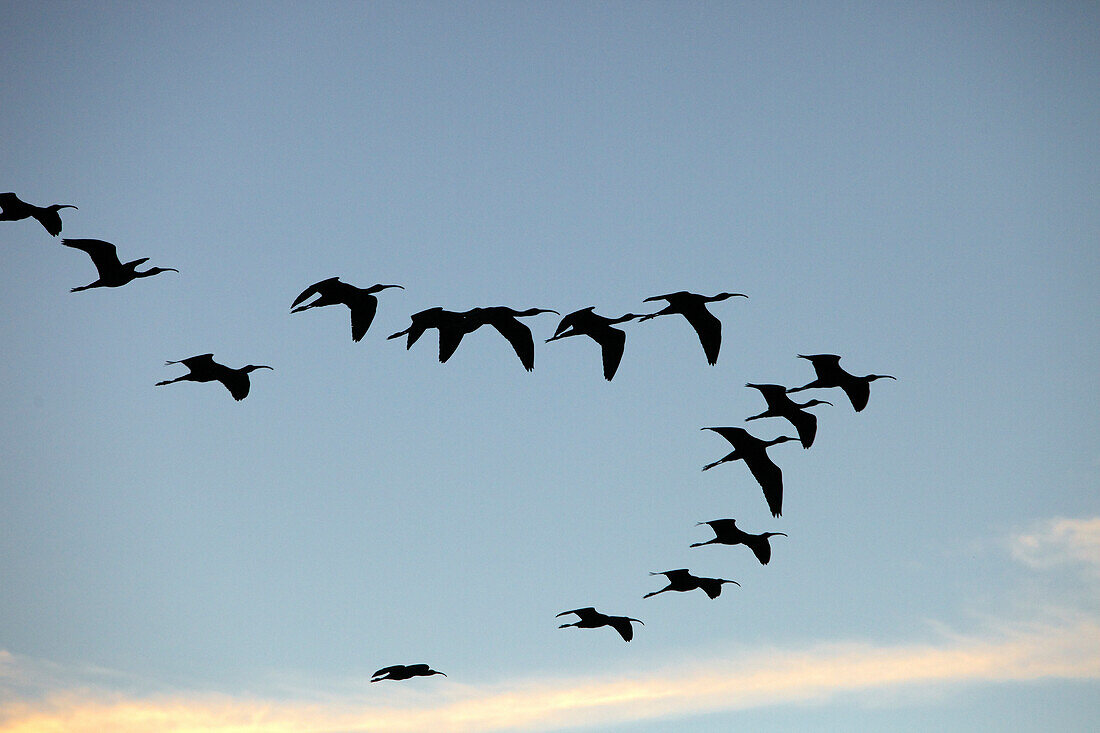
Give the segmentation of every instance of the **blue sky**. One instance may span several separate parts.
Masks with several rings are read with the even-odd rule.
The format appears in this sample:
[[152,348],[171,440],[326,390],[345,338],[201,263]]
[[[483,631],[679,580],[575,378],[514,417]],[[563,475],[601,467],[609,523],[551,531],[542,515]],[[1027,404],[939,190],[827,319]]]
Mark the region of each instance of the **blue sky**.
[[[228,730],[250,720],[261,730],[721,730],[755,724],[777,730],[872,728],[891,731],[1000,729],[1091,730],[1099,717],[1100,430],[1095,419],[1100,213],[1100,13],[1094,4],[241,4],[4,4],[0,187],[36,204],[66,203],[64,236],[112,240],[123,257],[180,269],[115,290],[67,292],[94,279],[92,264],[29,221],[0,223],[4,290],[0,401],[0,729]],[[644,297],[679,290],[749,294],[711,307],[725,326],[720,360],[711,368],[682,318],[629,324],[626,354],[613,383],[602,380],[597,347],[575,338],[547,345],[556,317],[530,319],[539,346],[529,375],[497,335],[478,331],[442,366],[430,339],[407,350],[386,338],[422,308],[500,305],[638,313]],[[816,444],[773,448],[787,485],[783,517],[773,520],[743,464],[698,471],[729,449],[706,425],[739,425],[764,404],[744,382],[808,383],[814,373],[795,353],[839,353],[852,373],[888,373],[861,414],[827,391]],[[346,309],[289,315],[290,302],[308,284],[336,275],[353,284],[393,283],[365,340],[351,343]],[[241,404],[216,385],[152,386],[181,372],[162,362],[209,352],[229,365],[270,364]],[[786,532],[765,568],[740,547],[687,548],[710,537],[696,522],[732,516],[748,529]],[[742,582],[712,602],[699,593],[641,597],[661,584],[646,573],[681,567]],[[588,605],[646,621],[629,645],[608,630],[557,630],[556,612]],[[379,666],[426,661],[449,677],[364,685]],[[764,438],[787,432],[784,422],[752,422]]]

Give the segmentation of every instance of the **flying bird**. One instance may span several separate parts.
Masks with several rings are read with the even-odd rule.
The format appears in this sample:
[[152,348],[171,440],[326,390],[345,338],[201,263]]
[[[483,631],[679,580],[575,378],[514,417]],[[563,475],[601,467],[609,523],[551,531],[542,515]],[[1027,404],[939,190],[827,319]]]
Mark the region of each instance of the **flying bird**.
[[705,522],[699,522],[696,526],[705,524],[710,526],[715,534],[715,538],[705,542],[691,544],[690,547],[698,547],[716,543],[720,544],[733,545],[743,544],[750,548],[762,565],[768,565],[771,555],[771,548],[769,538],[773,536],[788,536],[784,533],[774,532],[767,532],[760,534],[750,534],[736,527],[735,519],[718,519]]
[[840,356],[832,354],[802,355],[797,356],[810,361],[817,375],[816,379],[801,387],[787,389],[787,393],[791,393],[813,388],[841,388],[847,395],[856,412],[862,411],[868,403],[870,392],[870,382],[884,378],[896,380],[895,376],[873,374],[858,376],[850,374],[839,365]]
[[439,343],[438,358],[441,363],[446,362],[454,352],[466,331],[465,316],[458,312],[446,310],[440,307],[433,307],[411,315],[411,325],[405,330],[391,334],[386,339],[394,339],[407,335],[406,349],[408,350],[430,327],[439,330]]
[[833,405],[830,402],[814,399],[804,403],[796,403],[788,397],[786,388],[781,385],[771,384],[759,384],[747,383],[746,387],[754,388],[760,391],[767,404],[768,409],[757,415],[747,418],[746,421],[769,417],[781,417],[786,419],[795,427],[801,443],[804,448],[809,448],[813,443],[817,429],[817,417],[804,408],[822,404]]
[[569,611],[565,611],[556,615],[557,618],[571,613],[577,615],[579,620],[573,623],[560,625],[559,628],[575,627],[582,628],[596,628],[604,626],[610,626],[616,630],[627,643],[633,639],[633,628],[630,622],[635,622],[645,625],[641,620],[623,616],[611,616],[598,612],[592,606]]
[[[544,313],[554,313],[560,315],[556,310],[541,308],[531,308],[521,311],[504,306],[474,308],[460,313],[463,317],[461,331],[454,334],[458,339],[447,345],[452,354],[462,337],[484,326],[492,326],[509,342],[525,369],[529,372],[534,370],[534,342],[531,330],[517,319]],[[441,352],[443,335],[441,331]]]
[[687,569],[678,569],[656,573],[651,572],[650,575],[665,575],[669,582],[666,587],[660,590],[645,594],[642,598],[648,598],[669,591],[685,592],[701,588],[712,599],[716,599],[720,594],[722,585],[728,583],[740,585],[737,581],[718,578],[710,578],[693,576]]
[[138,278],[148,277],[169,271],[179,272],[174,268],[153,267],[144,271],[137,271],[136,267],[148,261],[147,257],[124,263],[118,259],[116,245],[105,241],[93,239],[61,239],[63,245],[80,250],[89,255],[99,274],[99,278],[90,284],[72,288],[71,293],[99,287],[120,287]]
[[666,300],[669,304],[660,311],[642,316],[640,322],[664,315],[678,314],[684,316],[697,333],[710,366],[716,364],[721,344],[721,322],[706,307],[707,303],[720,301],[735,297],[749,297],[740,293],[720,293],[714,296],[706,296],[683,291],[645,298],[643,302]]
[[59,210],[65,208],[79,208],[73,205],[55,204],[45,207],[36,206],[20,200],[15,193],[9,192],[0,194],[0,221],[14,221],[29,218],[34,218],[53,236],[58,236],[62,229],[62,221],[59,214]]
[[243,367],[234,369],[218,363],[213,360],[213,354],[204,354],[177,361],[167,361],[166,365],[181,364],[189,369],[189,373],[174,379],[159,382],[154,386],[161,386],[182,381],[204,382],[217,381],[223,384],[237,401],[243,400],[249,393],[250,387],[249,373],[259,369],[274,369],[264,365],[247,365]]
[[437,675],[448,676],[444,673],[430,669],[428,664],[416,664],[412,665],[394,665],[377,670],[372,676],[371,683],[383,680],[393,680],[397,681],[406,680],[418,676],[428,676]]
[[[405,289],[400,285],[392,285],[376,284],[368,288],[360,288],[343,282],[337,277],[332,277],[314,284],[299,294],[292,304],[292,313],[300,312],[311,308],[342,304],[350,308],[353,341],[359,342],[368,330],[376,314],[378,299],[374,294],[388,288],[396,288]],[[315,295],[320,296],[308,304],[300,305]]]
[[586,335],[598,343],[602,351],[603,373],[606,380],[611,381],[621,361],[625,349],[626,334],[613,325],[643,317],[641,315],[628,313],[618,318],[609,318],[594,313],[594,307],[590,306],[564,316],[561,320],[553,336],[545,341],[549,342],[572,336]]
[[702,470],[705,471],[725,462],[737,460],[744,460],[750,471],[761,487],[772,515],[776,517],[781,515],[783,492],[782,471],[765,452],[769,446],[798,439],[787,436],[781,436],[769,441],[762,440],[753,436],[741,427],[707,427],[701,429],[714,431],[728,440],[735,449],[719,460],[704,466]]

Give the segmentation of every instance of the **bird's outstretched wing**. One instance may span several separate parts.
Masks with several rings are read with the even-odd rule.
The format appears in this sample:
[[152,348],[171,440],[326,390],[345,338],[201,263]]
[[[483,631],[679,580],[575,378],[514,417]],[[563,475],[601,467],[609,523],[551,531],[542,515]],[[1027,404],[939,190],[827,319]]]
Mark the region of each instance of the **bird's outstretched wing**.
[[817,429],[817,419],[815,415],[805,410],[793,410],[784,415],[789,422],[794,426],[798,434],[799,440],[804,448],[809,448],[813,443]]
[[607,623],[617,631],[626,642],[631,641],[634,635],[633,629],[631,624],[631,620],[626,617],[616,616],[612,616],[608,618]]
[[166,365],[177,364],[181,364],[193,371],[205,369],[213,369],[222,366],[214,362],[212,352],[207,354],[199,355],[176,361],[166,361]]
[[121,268],[121,263],[117,255],[116,245],[105,241],[93,239],[74,239],[64,238],[60,242],[66,246],[81,250],[88,254],[101,276],[108,275]]
[[352,340],[359,343],[367,332],[376,314],[378,301],[373,295],[358,293],[348,304],[351,314]]
[[786,396],[786,388],[781,385],[748,383],[744,386],[757,389],[762,395],[769,406],[777,402],[781,404]]
[[560,617],[571,613],[577,615],[581,620],[598,618],[601,614],[598,613],[594,607],[587,607],[578,609],[561,612],[554,617]]
[[773,516],[777,517],[781,515],[783,493],[782,476],[781,470],[763,451],[759,456],[755,454],[745,458],[750,471],[761,487],[770,510]]
[[710,365],[716,364],[721,344],[721,321],[707,310],[703,305],[697,309],[686,310],[683,315],[696,332],[703,348],[707,359]]
[[736,448],[742,443],[744,438],[749,435],[747,431],[739,427],[707,427],[703,429],[715,432],[725,438]]
[[710,599],[716,599],[721,593],[723,582],[730,582],[740,586],[736,581],[726,581],[716,578],[696,578],[698,586],[707,594]]
[[594,305],[568,314],[561,319],[553,335],[555,337],[562,336],[568,330],[575,327],[582,318],[593,311]]
[[373,673],[372,677],[376,677],[380,675],[384,675],[389,674],[393,672],[397,672],[406,669],[405,665],[393,665],[380,669]]
[[843,380],[840,386],[848,397],[855,411],[858,412],[862,411],[868,404],[870,392],[870,382],[865,380],[856,378],[852,378]]
[[656,574],[664,575],[671,582],[675,582],[676,579],[688,580],[692,577],[688,569],[678,569],[676,570],[666,571]]
[[526,370],[530,372],[534,370],[534,345],[531,330],[525,325],[513,317],[493,319],[491,324],[511,345]]
[[20,200],[14,192],[7,192],[5,193],[0,193],[0,210],[7,211],[8,214],[12,213],[9,209],[13,210],[22,206],[25,207],[26,203]]
[[620,363],[625,349],[626,335],[623,331],[610,327],[603,329],[596,329],[589,333],[590,337],[600,345],[601,349],[604,376],[607,381],[611,381]]
[[762,565],[766,565],[770,562],[771,552],[770,542],[767,537],[756,535],[748,535],[744,540],[744,544],[749,547]]
[[218,380],[227,388],[236,401],[240,401],[248,396],[250,389],[250,382],[249,375],[245,372],[228,369],[224,369],[223,373],[218,376]]
[[333,277],[318,282],[310,286],[297,296],[292,304],[292,308],[296,307],[314,295],[319,295],[332,288],[332,286],[339,282],[339,277]]

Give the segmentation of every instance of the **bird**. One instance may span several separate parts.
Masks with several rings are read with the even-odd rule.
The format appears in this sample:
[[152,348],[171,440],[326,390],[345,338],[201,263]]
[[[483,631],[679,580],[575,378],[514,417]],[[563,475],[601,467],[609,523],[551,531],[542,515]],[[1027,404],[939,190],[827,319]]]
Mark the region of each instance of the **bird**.
[[656,573],[651,571],[650,575],[665,575],[669,582],[666,587],[660,590],[645,594],[642,598],[648,598],[669,591],[685,592],[701,588],[713,600],[720,595],[722,585],[728,583],[740,585],[737,581],[718,578],[710,578],[693,576],[687,569],[678,569]]
[[643,625],[645,624],[638,619],[622,616],[611,616],[598,612],[592,606],[563,612],[556,615],[557,618],[571,613],[577,615],[579,620],[573,623],[560,625],[559,628],[575,627],[582,628],[596,628],[604,626],[610,626],[616,630],[627,643],[633,639],[633,628],[630,622],[636,622]]
[[[560,315],[556,310],[541,308],[531,308],[521,311],[506,306],[476,307],[462,313],[461,332],[447,335],[458,337],[454,341],[448,343],[448,359],[464,335],[471,333],[484,326],[489,325],[496,329],[510,344],[526,370],[530,373],[534,368],[534,342],[530,329],[517,318],[545,313],[553,313]],[[441,331],[441,353],[443,349],[443,335]],[[445,360],[441,354],[441,362]]]
[[704,466],[702,470],[706,471],[722,463],[735,460],[744,460],[750,471],[761,487],[772,515],[776,517],[781,515],[783,493],[782,474],[780,468],[767,456],[766,447],[798,439],[787,436],[781,436],[769,441],[762,440],[751,435],[745,429],[737,427],[706,427],[702,430],[711,430],[723,436],[733,445],[734,450],[719,460]]
[[714,296],[708,296],[682,291],[645,298],[643,302],[666,300],[669,304],[660,311],[642,316],[641,321],[649,320],[664,315],[680,314],[684,316],[697,333],[709,364],[713,365],[717,363],[721,342],[721,322],[706,307],[706,303],[720,301],[735,297],[749,297],[740,293],[720,293]]
[[[360,288],[340,281],[339,277],[332,277],[314,284],[299,294],[292,304],[292,314],[312,308],[338,304],[346,305],[351,311],[352,339],[356,343],[362,339],[369,328],[376,314],[378,299],[374,294],[388,288],[396,288],[405,289],[400,285],[376,284],[368,288]],[[314,295],[320,296],[308,304],[299,305]]]
[[621,361],[625,349],[626,334],[621,330],[612,326],[639,318],[643,315],[628,313],[618,318],[609,318],[594,313],[594,305],[570,313],[561,319],[553,336],[546,340],[547,343],[571,336],[585,335],[597,342],[601,346],[604,376],[607,381],[611,381]]
[[847,395],[856,412],[862,411],[868,403],[870,392],[870,382],[885,378],[896,380],[895,376],[872,374],[860,377],[850,374],[839,365],[840,356],[834,354],[800,355],[797,357],[809,360],[812,364],[817,375],[816,379],[802,387],[790,388],[786,392],[791,393],[813,388],[841,388]]
[[99,278],[90,284],[72,288],[71,293],[99,287],[120,287],[138,278],[148,277],[169,271],[180,272],[174,268],[153,267],[144,271],[136,271],[137,266],[148,261],[147,257],[124,263],[119,260],[116,246],[109,242],[93,239],[62,239],[61,243],[66,246],[83,251],[90,256],[99,274]]
[[440,307],[433,307],[411,315],[411,324],[407,329],[388,335],[387,340],[407,336],[406,350],[408,350],[424,333],[428,328],[436,328],[439,332],[439,343],[438,358],[441,363],[445,363],[455,351],[463,335],[466,331],[465,316],[461,313],[444,309]]
[[817,417],[804,409],[815,405],[826,404],[832,406],[831,402],[814,399],[804,403],[796,403],[787,396],[787,389],[781,385],[747,383],[746,387],[754,388],[760,391],[768,406],[767,410],[757,415],[746,418],[746,422],[767,417],[782,417],[788,420],[795,428],[802,446],[808,449],[813,443],[817,429]]
[[784,533],[778,532],[767,532],[760,534],[750,534],[736,527],[735,519],[717,519],[705,522],[698,522],[697,526],[705,524],[710,526],[715,534],[715,538],[705,542],[691,544],[690,547],[698,547],[715,543],[730,545],[743,544],[750,548],[762,565],[768,565],[771,555],[771,548],[769,538],[773,536],[788,536]]
[[223,384],[237,401],[241,401],[249,394],[250,386],[249,373],[259,369],[273,369],[273,367],[262,365],[247,365],[243,367],[234,369],[213,361],[213,354],[208,353],[176,361],[166,361],[166,365],[181,364],[189,369],[189,373],[171,380],[158,382],[155,386],[161,386],[182,381],[204,382],[217,381]]
[[393,680],[397,681],[406,680],[418,676],[427,676],[438,675],[447,676],[445,673],[430,669],[428,664],[416,664],[412,665],[394,665],[380,669],[373,673],[371,683],[383,680]]
[[14,221],[29,218],[34,218],[53,236],[58,236],[62,229],[62,221],[59,214],[59,210],[65,208],[79,208],[73,205],[61,204],[55,204],[45,207],[36,206],[20,200],[16,194],[12,192],[0,193],[0,221]]

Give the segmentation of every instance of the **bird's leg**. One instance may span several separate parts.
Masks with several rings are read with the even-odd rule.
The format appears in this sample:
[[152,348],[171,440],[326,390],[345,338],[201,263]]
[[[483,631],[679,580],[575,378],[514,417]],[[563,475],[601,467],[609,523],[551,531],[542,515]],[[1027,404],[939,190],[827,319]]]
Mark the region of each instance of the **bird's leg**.
[[767,417],[767,411],[764,412],[759,414],[751,417],[746,418],[746,421],[749,421]]
[[192,375],[188,374],[177,378],[156,383],[155,386],[162,386],[186,380]]
[[741,458],[735,450],[719,460],[704,466],[702,470],[705,471],[710,469],[725,462],[737,460]]
[[719,542],[716,536],[715,538],[705,542],[691,544],[689,547],[697,547],[711,544]]
[[670,590],[672,587],[667,587],[658,591],[648,593],[643,596],[643,599],[651,597]]

